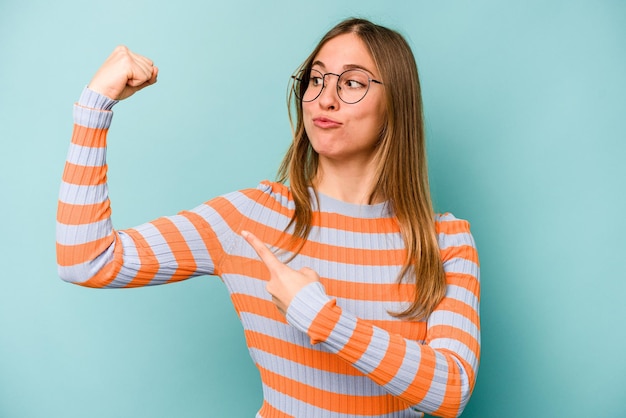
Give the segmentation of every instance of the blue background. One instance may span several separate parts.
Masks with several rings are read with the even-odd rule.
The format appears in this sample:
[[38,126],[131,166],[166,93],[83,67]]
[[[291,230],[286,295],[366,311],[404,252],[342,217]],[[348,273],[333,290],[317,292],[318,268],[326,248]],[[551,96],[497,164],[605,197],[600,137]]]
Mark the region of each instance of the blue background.
[[246,0],[154,2],[150,1],[2,0],[0,7],[0,237],[0,417],[252,417],[261,403],[260,382],[246,350],[241,328],[222,283],[212,276],[169,286],[121,291],[96,291],[66,284],[57,279],[54,253],[56,199],[72,126],[72,104],[114,46],[122,43],[154,60],[161,70],[158,84],[117,105],[109,143],[110,184],[115,227],[123,228],[192,207],[216,195],[272,178],[291,137],[285,102],[287,79],[324,32],[344,17],[359,15],[400,30],[413,46],[421,73],[429,142],[430,172],[437,208],[470,220],[481,254],[483,352],[477,387],[464,417],[626,417],[625,213],[626,147],[626,3],[619,1],[367,1],[263,2]]

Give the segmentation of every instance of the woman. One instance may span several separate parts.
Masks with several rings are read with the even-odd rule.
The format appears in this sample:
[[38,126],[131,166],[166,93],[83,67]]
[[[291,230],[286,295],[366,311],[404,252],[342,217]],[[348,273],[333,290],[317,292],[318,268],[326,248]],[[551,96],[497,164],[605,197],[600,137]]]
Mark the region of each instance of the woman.
[[294,140],[279,170],[280,182],[270,182],[215,198],[192,210],[122,231],[112,229],[106,183],[105,145],[113,104],[156,82],[158,71],[150,60],[119,46],[100,68],[74,108],[75,126],[60,194],[57,241],[59,272],[64,280],[90,287],[128,287],[161,284],[203,275],[218,275],[227,286],[244,328],[247,344],[263,381],[264,401],[257,417],[418,417],[424,412],[442,416],[457,416],[462,412],[474,387],[480,351],[478,258],[468,223],[449,214],[434,215],[429,193],[419,83],[414,57],[402,35],[364,20],[352,19],[339,23],[321,41],[294,77],[291,99],[295,102]]

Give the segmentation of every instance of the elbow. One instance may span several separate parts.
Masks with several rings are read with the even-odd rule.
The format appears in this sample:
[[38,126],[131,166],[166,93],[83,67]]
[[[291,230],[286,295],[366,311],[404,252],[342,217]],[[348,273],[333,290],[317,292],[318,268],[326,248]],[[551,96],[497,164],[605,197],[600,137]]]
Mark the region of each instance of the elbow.
[[471,397],[474,385],[467,379],[467,375],[463,374],[464,378],[462,378],[457,389],[456,396],[445,396],[442,403],[439,407],[432,415],[443,418],[455,418],[461,416]]
[[87,278],[87,272],[83,271],[85,269],[77,268],[74,266],[70,267],[57,264],[57,271],[59,278],[65,282],[79,285],[84,282]]
[[469,386],[470,385],[464,385],[464,387],[461,392],[460,404],[459,404],[458,408],[454,417],[458,417],[461,416],[471,397],[472,391]]

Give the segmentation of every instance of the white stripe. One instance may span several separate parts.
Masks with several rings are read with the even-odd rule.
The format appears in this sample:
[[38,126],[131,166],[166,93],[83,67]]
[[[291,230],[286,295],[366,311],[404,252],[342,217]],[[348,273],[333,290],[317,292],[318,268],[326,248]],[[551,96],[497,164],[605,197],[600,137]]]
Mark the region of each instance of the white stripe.
[[421,348],[418,343],[411,341],[405,341],[406,348],[402,363],[396,374],[385,386],[387,388],[393,393],[404,393],[410,386],[418,372],[419,365],[421,360]]
[[147,242],[154,254],[159,265],[159,268],[157,273],[150,283],[150,285],[161,284],[169,281],[178,268],[178,264],[172,253],[170,246],[155,226],[150,223],[146,223],[135,229]]
[[401,265],[379,266],[368,266],[330,261],[318,258],[311,257],[300,254],[288,265],[296,270],[305,267],[309,267],[316,271],[322,277],[326,277],[353,283],[358,286],[358,284],[393,284],[397,283],[397,277],[401,269]]
[[389,346],[389,334],[383,330],[375,327],[373,330],[373,334],[371,340],[374,344],[371,343],[360,359],[353,364],[366,375],[374,371],[380,364],[380,363],[386,354]]
[[79,205],[99,204],[107,200],[108,196],[108,189],[106,184],[92,186],[76,185],[62,182],[59,194],[59,200],[64,203]]
[[93,167],[100,167],[106,165],[106,147],[99,147],[101,148],[82,146],[77,144],[71,143],[67,155],[67,162],[75,165]]
[[109,218],[101,221],[79,225],[67,225],[57,222],[56,233],[56,239],[59,244],[64,245],[78,245],[90,242],[109,236],[112,232],[112,226]]
[[461,233],[453,234],[439,233],[438,240],[439,248],[443,250],[448,248],[462,246],[470,246],[475,247],[473,238],[470,233]]
[[478,363],[478,359],[470,348],[466,345],[458,340],[449,338],[438,338],[432,340],[428,345],[434,349],[446,349],[456,353],[462,358],[469,363],[474,371],[475,371]]
[[475,324],[468,318],[460,314],[451,311],[439,310],[432,313],[428,319],[428,326],[431,327],[441,325],[445,325],[454,327],[466,332],[471,335],[474,336],[478,335],[479,331]]
[[310,339],[306,334],[299,331],[293,327],[287,324],[273,320],[263,316],[248,312],[241,312],[240,317],[245,330],[259,333],[271,337],[280,339],[304,348],[316,351],[327,351],[319,344],[314,346],[310,344]]
[[455,273],[468,274],[473,276],[479,279],[479,270],[478,265],[474,262],[460,257],[456,257],[451,259],[444,262],[444,271],[447,273]]
[[479,300],[474,293],[463,287],[455,285],[448,285],[446,291],[446,297],[457,300],[466,304],[473,310],[477,310],[479,306]]

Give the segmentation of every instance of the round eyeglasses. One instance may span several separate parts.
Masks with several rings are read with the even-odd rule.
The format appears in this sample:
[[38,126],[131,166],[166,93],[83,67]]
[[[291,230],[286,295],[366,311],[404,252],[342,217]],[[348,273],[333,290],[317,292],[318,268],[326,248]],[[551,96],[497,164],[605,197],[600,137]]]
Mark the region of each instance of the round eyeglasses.
[[370,78],[368,73],[363,70],[357,69],[353,69],[347,70],[340,74],[332,73],[323,73],[314,69],[309,70],[303,70],[292,76],[296,81],[293,86],[293,91],[297,98],[303,102],[310,102],[315,100],[320,96],[322,91],[327,86],[325,79],[327,75],[332,75],[338,77],[336,86],[338,97],[345,103],[350,104],[354,104],[362,100],[366,95],[370,88],[371,82],[382,85],[383,83],[377,80]]

